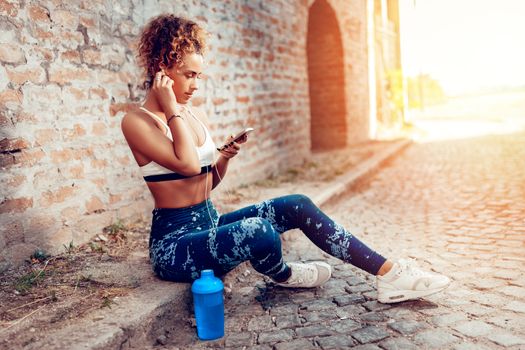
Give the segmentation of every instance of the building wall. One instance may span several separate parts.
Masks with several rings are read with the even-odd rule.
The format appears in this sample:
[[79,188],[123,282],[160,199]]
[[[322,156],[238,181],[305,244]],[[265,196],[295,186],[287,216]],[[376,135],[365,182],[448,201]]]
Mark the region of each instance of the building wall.
[[[232,165],[224,187],[248,183],[302,162],[309,156],[311,145],[308,65],[306,51],[308,11],[311,1],[191,1],[179,2],[167,1],[51,0],[36,2],[0,0],[0,189],[0,262],[21,262],[39,247],[55,254],[71,242],[76,245],[86,241],[106,226],[119,220],[148,219],[152,208],[152,201],[120,131],[120,122],[125,112],[139,105],[145,94],[139,87],[143,80],[134,60],[136,39],[140,29],[150,17],[163,12],[170,12],[195,19],[210,32],[210,51],[206,58],[208,78],[203,81],[193,103],[204,107],[210,118],[212,135],[217,143],[247,125],[256,130]],[[329,1],[335,10],[342,35],[344,62],[344,91],[348,142],[367,137],[366,5],[366,0]]]
[[[318,30],[308,33],[307,51],[310,59],[309,66],[310,99],[311,109],[312,145],[314,150],[337,148],[350,144],[361,142],[369,138],[368,64],[367,27],[367,1],[327,0],[309,0],[309,6],[310,25]],[[322,52],[317,52],[321,46]]]

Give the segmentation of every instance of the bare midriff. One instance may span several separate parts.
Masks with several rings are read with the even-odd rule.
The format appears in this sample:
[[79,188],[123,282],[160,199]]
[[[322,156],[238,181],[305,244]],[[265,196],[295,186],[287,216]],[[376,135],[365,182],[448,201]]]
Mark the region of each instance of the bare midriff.
[[[181,208],[197,204],[203,202],[205,199],[210,197],[211,188],[213,179],[212,173],[211,173],[194,176],[190,178],[176,180],[157,182],[147,182],[147,185],[154,198],[155,204],[155,208]],[[208,178],[206,182],[206,177]]]

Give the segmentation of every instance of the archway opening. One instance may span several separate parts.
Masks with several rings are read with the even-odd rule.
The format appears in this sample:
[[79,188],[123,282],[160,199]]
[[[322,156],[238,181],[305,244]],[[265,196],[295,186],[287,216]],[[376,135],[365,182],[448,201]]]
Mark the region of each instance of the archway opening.
[[316,0],[309,10],[307,41],[307,51],[310,105],[311,117],[310,129],[311,139],[311,147],[313,151],[345,147],[347,134],[346,119],[343,49],[340,29],[334,10],[326,0]]

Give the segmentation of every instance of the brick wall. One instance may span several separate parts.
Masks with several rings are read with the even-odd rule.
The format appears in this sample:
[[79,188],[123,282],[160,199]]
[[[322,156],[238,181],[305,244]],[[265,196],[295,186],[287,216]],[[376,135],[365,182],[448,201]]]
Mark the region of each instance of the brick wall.
[[[120,121],[125,112],[141,102],[145,92],[137,87],[141,84],[140,73],[135,62],[135,41],[141,27],[150,17],[163,12],[172,12],[195,19],[211,32],[210,51],[207,57],[209,78],[202,82],[194,104],[204,106],[212,123],[212,134],[217,143],[243,126],[252,126],[257,130],[232,166],[224,188],[261,179],[271,173],[302,162],[310,153],[310,112],[306,47],[309,2],[305,1],[152,1],[54,0],[35,2],[0,0],[0,189],[0,263],[21,261],[38,248],[57,253],[71,241],[75,244],[83,243],[106,226],[118,220],[147,219],[153,204],[120,131]],[[346,133],[347,140],[366,139],[367,112],[366,29],[365,0],[330,1],[337,14],[342,37]]]

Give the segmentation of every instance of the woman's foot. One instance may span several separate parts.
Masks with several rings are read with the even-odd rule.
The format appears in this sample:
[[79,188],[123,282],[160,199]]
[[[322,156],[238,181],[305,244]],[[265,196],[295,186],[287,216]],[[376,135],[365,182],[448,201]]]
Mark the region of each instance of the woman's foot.
[[291,275],[288,280],[276,284],[283,287],[294,288],[311,288],[320,286],[330,279],[331,275],[331,266],[324,262],[319,262],[315,261],[315,262],[304,263],[294,262],[287,263],[291,270]]
[[377,276],[377,283],[378,301],[382,303],[395,303],[408,300],[415,299],[433,294],[441,291],[447,287],[450,283],[450,279],[445,276],[433,273],[423,271],[416,266],[414,261],[400,259],[392,268],[389,272],[382,276]]

